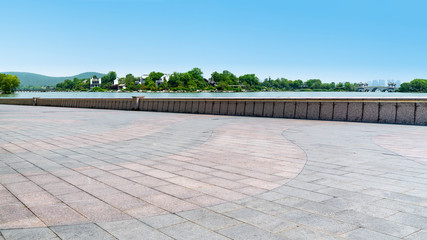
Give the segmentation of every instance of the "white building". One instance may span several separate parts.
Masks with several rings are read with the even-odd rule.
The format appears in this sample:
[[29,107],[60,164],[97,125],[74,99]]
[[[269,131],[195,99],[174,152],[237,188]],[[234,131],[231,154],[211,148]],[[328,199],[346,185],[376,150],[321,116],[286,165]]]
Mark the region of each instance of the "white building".
[[93,78],[93,76],[90,80],[90,89],[94,88],[95,87],[100,87],[101,85],[101,78]]
[[164,74],[160,79],[155,81],[156,87],[157,87],[165,82],[167,82],[169,80],[170,76],[170,74]]

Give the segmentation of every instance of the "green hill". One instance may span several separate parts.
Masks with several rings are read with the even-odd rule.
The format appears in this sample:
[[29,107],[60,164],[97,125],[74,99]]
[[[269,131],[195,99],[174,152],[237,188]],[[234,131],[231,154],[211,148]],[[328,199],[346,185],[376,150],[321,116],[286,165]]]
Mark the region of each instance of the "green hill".
[[54,86],[58,83],[62,82],[67,79],[73,80],[75,78],[83,79],[92,77],[92,76],[96,75],[97,77],[101,77],[107,74],[105,74],[100,73],[96,72],[87,72],[79,74],[74,76],[60,77],[52,77],[39,74],[30,73],[26,72],[4,72],[4,74],[7,74],[16,75],[19,79],[21,83],[20,87],[27,86]]

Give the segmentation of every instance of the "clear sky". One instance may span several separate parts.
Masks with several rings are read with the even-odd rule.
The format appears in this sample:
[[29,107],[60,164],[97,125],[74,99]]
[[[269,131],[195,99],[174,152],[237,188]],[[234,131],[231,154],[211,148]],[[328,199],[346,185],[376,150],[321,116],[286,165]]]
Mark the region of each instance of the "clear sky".
[[200,67],[208,78],[213,71],[229,70],[237,75],[254,73],[262,79],[268,77],[306,80],[312,78],[318,78],[325,82],[352,81],[357,82],[378,79],[389,79],[409,81],[415,78],[427,78],[427,1],[422,0],[228,0],[0,0],[0,71],[24,71],[56,76],[68,76],[88,71],[107,72],[114,69],[121,77],[130,72],[137,76],[154,70],[167,73],[188,71],[194,67]]

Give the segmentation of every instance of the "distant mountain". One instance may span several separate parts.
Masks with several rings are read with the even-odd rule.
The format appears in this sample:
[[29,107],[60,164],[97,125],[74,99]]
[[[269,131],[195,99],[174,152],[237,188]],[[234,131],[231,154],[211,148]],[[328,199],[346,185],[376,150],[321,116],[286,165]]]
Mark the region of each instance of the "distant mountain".
[[92,76],[96,75],[97,77],[101,77],[107,75],[102,73],[94,72],[87,72],[79,74],[74,76],[62,77],[52,77],[39,74],[24,72],[4,72],[4,74],[7,74],[16,75],[19,79],[21,83],[21,87],[24,86],[54,86],[58,83],[62,82],[67,79],[73,80],[75,78],[83,79],[92,77]]

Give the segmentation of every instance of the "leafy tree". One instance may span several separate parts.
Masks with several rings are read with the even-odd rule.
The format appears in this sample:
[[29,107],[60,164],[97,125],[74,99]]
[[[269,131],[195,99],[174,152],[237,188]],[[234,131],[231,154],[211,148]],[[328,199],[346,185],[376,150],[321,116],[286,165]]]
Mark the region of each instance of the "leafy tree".
[[402,83],[400,86],[399,91],[402,92],[410,92],[411,87],[410,83],[404,82],[406,83]]
[[322,82],[320,81],[322,80],[316,79],[311,79],[307,81],[306,80],[305,84],[307,88],[314,89],[321,89]]
[[117,77],[117,76],[116,72],[112,71],[109,72],[109,73],[101,78],[101,87],[105,89],[110,88],[112,85],[114,81]]
[[152,90],[152,91],[156,90],[156,85],[154,81],[149,77],[148,76],[145,80],[145,89]]
[[0,88],[2,92],[2,93],[7,94],[13,93],[19,86],[20,85],[20,81],[17,76],[13,75],[5,74],[0,74]]
[[410,91],[415,92],[426,92],[427,90],[427,80],[423,79],[415,79],[410,82]]
[[153,81],[156,81],[160,79],[164,74],[165,73],[160,72],[156,72],[154,71],[150,73],[149,76]]
[[255,74],[245,74],[247,75],[240,76],[239,79],[243,84],[251,89],[253,89],[259,87],[260,87],[260,83],[258,77],[255,76]]

